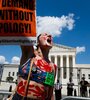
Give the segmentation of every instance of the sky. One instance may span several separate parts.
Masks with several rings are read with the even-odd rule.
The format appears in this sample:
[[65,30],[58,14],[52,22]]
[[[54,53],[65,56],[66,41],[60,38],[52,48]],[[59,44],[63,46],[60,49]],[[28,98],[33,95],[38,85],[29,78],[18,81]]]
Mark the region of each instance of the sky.
[[[37,34],[41,33],[42,32],[47,32],[51,34],[52,34],[53,38],[53,42],[57,44],[59,44],[71,47],[76,48],[76,63],[79,64],[90,64],[90,29],[90,0],[36,0],[36,8],[37,26]],[[18,63],[19,65],[21,54],[21,50],[19,45],[0,45],[0,63],[3,64],[9,64],[13,63],[16,64]]]

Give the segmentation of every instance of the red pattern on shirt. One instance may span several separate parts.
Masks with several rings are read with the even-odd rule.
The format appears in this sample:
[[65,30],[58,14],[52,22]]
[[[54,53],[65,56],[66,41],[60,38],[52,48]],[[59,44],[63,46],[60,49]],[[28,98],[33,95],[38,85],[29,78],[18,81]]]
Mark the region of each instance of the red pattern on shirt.
[[[41,87],[37,85],[36,86],[29,84],[28,91],[28,95],[33,95],[35,97],[40,98],[45,98],[45,93],[44,86]],[[49,63],[48,63],[43,59],[39,58],[38,60],[38,57],[34,63],[35,65],[43,71],[50,72],[52,72],[52,70],[56,70],[56,66],[55,65],[51,66],[53,65],[49,65]],[[25,96],[25,86],[27,82],[28,81],[23,79],[24,81],[19,82],[17,89],[17,93],[21,94],[19,95]],[[37,84],[38,84],[38,83],[37,82]],[[42,100],[43,100],[44,99],[42,99]]]
[[52,72],[52,66],[50,66],[47,62],[42,59],[38,60],[37,61],[37,67],[38,67],[44,71],[48,72]]
[[[31,95],[38,98],[45,98],[45,96],[44,87],[41,87],[37,85],[38,86],[36,86],[29,84],[28,91],[28,95],[29,95],[33,94]],[[21,95],[21,96],[25,96],[26,95],[25,92],[26,91],[25,88],[27,81],[25,80],[23,81],[21,81],[18,85],[17,89],[17,93]]]

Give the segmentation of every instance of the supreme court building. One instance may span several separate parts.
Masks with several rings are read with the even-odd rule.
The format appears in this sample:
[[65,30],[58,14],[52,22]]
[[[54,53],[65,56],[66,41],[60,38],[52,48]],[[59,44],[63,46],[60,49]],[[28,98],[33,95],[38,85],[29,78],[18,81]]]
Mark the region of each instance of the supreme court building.
[[[74,66],[75,68],[75,61],[76,53],[76,49],[74,48],[62,45],[54,44],[53,48],[51,50],[49,55],[49,59],[57,65],[58,69],[57,68],[57,73],[61,75],[57,75],[58,77],[56,78],[65,78],[70,77],[70,74],[72,74],[72,70]],[[68,69],[69,73],[69,77],[67,74],[68,74],[67,71]],[[61,73],[58,72],[59,70],[60,72]]]

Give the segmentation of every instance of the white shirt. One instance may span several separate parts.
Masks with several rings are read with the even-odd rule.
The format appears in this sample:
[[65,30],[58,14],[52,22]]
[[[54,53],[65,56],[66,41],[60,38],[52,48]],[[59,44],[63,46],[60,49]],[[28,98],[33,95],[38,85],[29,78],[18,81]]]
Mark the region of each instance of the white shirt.
[[60,83],[56,83],[55,86],[56,91],[57,90],[61,89],[62,85]]

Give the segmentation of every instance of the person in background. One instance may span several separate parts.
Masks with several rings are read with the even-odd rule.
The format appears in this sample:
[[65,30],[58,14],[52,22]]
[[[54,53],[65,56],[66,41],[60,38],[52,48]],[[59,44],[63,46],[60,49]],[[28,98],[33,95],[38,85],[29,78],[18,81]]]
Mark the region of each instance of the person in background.
[[67,96],[73,96],[73,89],[74,83],[72,82],[72,78],[69,78],[69,82],[67,84]]
[[80,95],[83,97],[87,97],[87,86],[89,86],[88,80],[87,82],[85,79],[85,77],[82,77],[82,80],[80,82]]
[[[22,54],[20,63],[18,79],[17,88],[15,93],[12,99],[13,100],[23,100],[21,99],[26,100],[54,100],[53,91],[54,83],[56,72],[56,65],[51,62],[48,58],[49,50],[52,48],[53,44],[52,40],[52,36],[46,33],[45,33],[38,35],[38,46],[37,51],[34,52],[34,50],[33,46],[21,46],[21,48]],[[28,77],[29,75],[29,79]]]
[[60,82],[59,81],[58,79],[57,82],[54,87],[55,89],[55,100],[61,100],[61,92],[62,86]]

